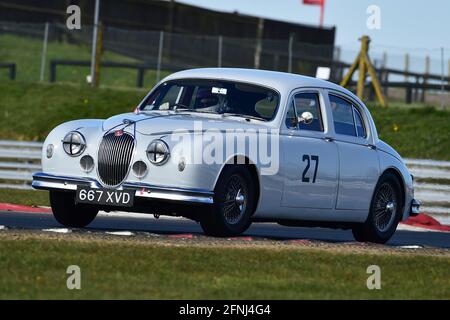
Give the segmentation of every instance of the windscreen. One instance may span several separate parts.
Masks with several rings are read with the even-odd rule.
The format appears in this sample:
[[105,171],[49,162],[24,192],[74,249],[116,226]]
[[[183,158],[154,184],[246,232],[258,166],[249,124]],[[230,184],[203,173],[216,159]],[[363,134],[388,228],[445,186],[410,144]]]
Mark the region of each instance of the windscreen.
[[146,100],[142,105],[140,109],[143,111],[160,110],[165,110],[184,111],[236,115],[234,116],[251,117],[267,121],[273,119],[276,113],[279,102],[279,94],[275,91],[271,89],[251,84],[227,81],[201,80],[178,80],[161,84]]

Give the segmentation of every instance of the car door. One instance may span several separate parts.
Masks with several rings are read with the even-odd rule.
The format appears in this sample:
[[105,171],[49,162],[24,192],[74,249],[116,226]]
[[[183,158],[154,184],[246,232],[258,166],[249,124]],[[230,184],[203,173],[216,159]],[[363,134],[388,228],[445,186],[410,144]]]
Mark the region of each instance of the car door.
[[329,91],[328,94],[329,104],[333,119],[333,125],[335,133],[335,142],[338,148],[339,160],[339,185],[336,209],[365,210],[369,209],[373,191],[379,176],[379,164],[377,152],[372,140],[369,129],[369,122],[365,116],[364,111],[355,101],[339,92]]
[[[336,199],[338,176],[338,153],[336,144],[328,137],[329,131],[328,118],[324,102],[323,91],[318,89],[312,90],[300,90],[291,95],[287,113],[280,134],[281,155],[280,171],[284,184],[281,205],[287,207],[330,209],[334,208]],[[296,117],[301,116],[303,112],[312,112],[313,120],[311,124],[295,123]]]

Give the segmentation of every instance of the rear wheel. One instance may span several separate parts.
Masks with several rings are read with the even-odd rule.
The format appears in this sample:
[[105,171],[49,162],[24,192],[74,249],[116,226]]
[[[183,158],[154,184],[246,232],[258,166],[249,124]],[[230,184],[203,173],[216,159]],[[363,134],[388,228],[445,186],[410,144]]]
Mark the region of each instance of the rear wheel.
[[200,220],[201,227],[207,235],[218,236],[234,236],[246,231],[251,224],[251,219],[255,206],[255,188],[252,177],[245,165],[227,166],[220,177],[215,190],[215,202],[211,211],[206,213]]
[[380,179],[375,189],[371,204],[369,215],[365,223],[360,225],[355,226],[352,230],[354,236],[357,241],[380,243],[386,243],[393,235],[401,218],[402,210],[402,195],[401,186],[396,176],[391,173],[385,173]]
[[50,201],[53,214],[56,220],[61,224],[66,227],[82,228],[90,224],[95,218],[98,213],[98,209],[87,205],[79,204],[75,204],[75,194],[71,192],[54,191],[50,191]]

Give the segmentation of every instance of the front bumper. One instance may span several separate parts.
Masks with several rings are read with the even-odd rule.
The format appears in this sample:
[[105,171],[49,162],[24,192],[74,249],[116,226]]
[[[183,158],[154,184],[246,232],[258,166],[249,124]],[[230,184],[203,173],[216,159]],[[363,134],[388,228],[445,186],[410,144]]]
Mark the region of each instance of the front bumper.
[[411,201],[410,212],[410,216],[417,216],[420,212],[420,208],[421,202],[418,200],[414,199]]
[[[139,198],[159,200],[174,202],[180,202],[204,204],[213,204],[213,199],[214,192],[200,189],[192,189],[172,188],[156,186],[143,183],[130,183],[124,182],[118,189],[135,190],[135,197]],[[76,191],[77,187],[80,186],[89,187],[93,189],[99,189],[103,187],[101,185],[97,180],[89,178],[57,176],[40,172],[33,175],[32,187],[36,189],[45,190],[55,190]]]

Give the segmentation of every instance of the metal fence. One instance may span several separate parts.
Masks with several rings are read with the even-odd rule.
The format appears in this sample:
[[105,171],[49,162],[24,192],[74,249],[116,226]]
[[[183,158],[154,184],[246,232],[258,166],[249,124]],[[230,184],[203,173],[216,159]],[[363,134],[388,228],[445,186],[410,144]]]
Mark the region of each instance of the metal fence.
[[[103,52],[102,59],[109,62],[138,63],[154,66],[153,82],[166,73],[188,68],[205,67],[239,67],[269,69],[314,75],[320,60],[332,61],[335,47],[326,45],[314,45],[298,42],[292,37],[287,40],[253,39],[191,35],[152,31],[139,31],[105,27],[102,33]],[[63,60],[90,60],[92,37],[92,26],[83,26],[81,30],[68,30],[64,24],[20,24],[0,22],[0,61],[8,59],[12,62],[23,61],[33,65],[31,69],[18,62],[17,78],[21,80],[49,80],[49,71],[41,72],[41,70],[49,70],[50,61],[54,59]],[[76,72],[69,72],[60,79],[85,81],[86,69],[82,76]]]
[[[450,216],[450,185],[447,184],[450,179],[450,161],[441,161],[417,159],[405,159],[406,164],[416,180],[415,187],[416,197],[424,202],[423,211],[438,216]],[[42,143],[36,142],[0,141],[0,188],[25,189],[31,189],[32,173],[41,170],[40,162],[41,156]]]
[[[154,83],[167,74],[181,69],[203,67],[238,67],[267,69],[315,76],[318,66],[331,67],[331,81],[339,82],[348,66],[357,55],[359,42],[343,46],[315,45],[296,41],[294,37],[287,36],[285,40],[192,35],[153,31],[120,29],[112,27],[105,27],[102,32],[103,53],[101,58],[105,65],[101,70],[100,83],[103,85],[132,87],[142,83],[145,87],[151,87]],[[24,24],[0,22],[0,63],[15,63],[15,79],[22,81],[53,80],[86,83],[91,55],[92,27],[83,25],[81,30],[69,30],[63,24]],[[449,84],[450,50],[424,49],[413,50],[384,47],[373,42],[370,55],[379,72],[387,96],[394,98],[406,98],[408,102],[415,100],[423,102],[442,102],[444,96],[446,105],[450,105]],[[66,61],[65,67],[58,68],[58,74],[51,78],[52,61]],[[126,64],[147,66],[142,75],[140,68],[128,68]],[[6,78],[8,74],[0,69],[0,79]],[[76,65],[71,66],[70,61],[78,61]],[[426,98],[425,91],[430,93]],[[141,77],[142,81],[135,80]]]
[[24,142],[0,140],[0,188],[26,189],[30,189],[30,183],[32,179],[32,173],[41,170],[41,157],[42,143],[36,142]]

